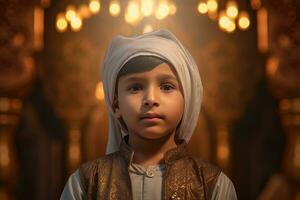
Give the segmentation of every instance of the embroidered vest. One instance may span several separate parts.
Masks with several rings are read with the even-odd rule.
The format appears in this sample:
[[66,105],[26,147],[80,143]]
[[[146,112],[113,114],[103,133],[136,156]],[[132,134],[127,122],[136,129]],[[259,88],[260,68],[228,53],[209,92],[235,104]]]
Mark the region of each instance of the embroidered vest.
[[[220,172],[218,168],[197,158],[187,156],[186,151],[186,143],[184,142],[176,148],[169,150],[165,155],[165,159],[166,169],[163,181],[164,189],[163,188],[164,199],[191,200],[210,200],[212,195],[213,190]],[[79,169],[82,186],[88,200],[104,199],[107,200],[132,200],[131,185],[128,168],[133,154],[126,142],[122,141],[119,151],[89,162],[81,166]]]

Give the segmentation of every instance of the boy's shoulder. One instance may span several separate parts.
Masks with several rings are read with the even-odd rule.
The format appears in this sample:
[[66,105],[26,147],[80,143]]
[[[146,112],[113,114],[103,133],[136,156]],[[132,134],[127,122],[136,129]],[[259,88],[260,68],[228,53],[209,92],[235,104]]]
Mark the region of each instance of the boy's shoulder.
[[119,152],[115,152],[110,154],[101,156],[96,159],[89,161],[88,161],[84,163],[79,167],[79,171],[81,178],[87,179],[93,174],[97,173],[99,168],[99,167],[107,165],[109,165],[110,162],[111,164],[113,160],[119,157],[120,157]]
[[[117,159],[121,157],[119,152],[115,152],[110,154],[101,156],[96,159],[83,163],[78,169],[80,178],[80,181],[84,190],[86,191],[87,184],[90,182],[92,183],[95,181],[90,179],[96,179],[98,176],[99,171],[108,170],[115,159]],[[98,169],[101,168],[101,170]]]
[[204,176],[203,178],[209,182],[209,181],[213,180],[220,175],[221,171],[221,169],[215,165],[204,159],[200,157],[194,156],[188,156],[188,159],[192,160],[193,163],[197,166],[198,172]]

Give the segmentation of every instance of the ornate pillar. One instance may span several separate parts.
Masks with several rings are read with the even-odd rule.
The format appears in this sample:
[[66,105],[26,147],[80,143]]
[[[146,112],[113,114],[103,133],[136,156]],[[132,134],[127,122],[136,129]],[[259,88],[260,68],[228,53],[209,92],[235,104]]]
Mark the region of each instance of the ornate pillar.
[[24,97],[30,87],[30,85],[34,76],[34,62],[32,56],[33,44],[34,32],[33,28],[34,10],[34,1],[11,0],[9,1],[2,1],[0,4],[0,14],[1,18],[0,23],[0,43],[1,41],[0,50],[0,199],[7,200],[16,199],[15,192],[19,177],[18,174],[22,172],[18,167],[18,163],[15,151],[14,135],[19,119],[22,108],[22,97]]
[[[81,32],[72,33],[55,33],[55,26],[49,26],[48,28],[51,35],[46,36],[48,41],[45,45],[46,53],[44,59],[45,61],[42,74],[45,96],[51,102],[56,114],[65,124],[67,128],[67,132],[65,138],[65,150],[64,148],[66,164],[64,163],[67,177],[84,161],[84,139],[82,127],[91,110],[92,106],[97,103],[95,93],[96,87],[99,77],[99,68],[96,54],[99,52],[93,45]],[[62,35],[60,34],[66,34],[63,39],[61,41]],[[52,25],[54,23],[48,23]]]
[[232,152],[231,139],[231,132],[234,122],[242,116],[249,100],[252,98],[255,92],[255,84],[258,82],[260,75],[257,71],[255,64],[249,58],[249,63],[244,60],[241,59],[240,46],[240,42],[232,42],[225,35],[216,38],[216,40],[212,41],[205,49],[205,59],[203,56],[202,60],[206,60],[205,65],[202,69],[202,74],[204,89],[204,95],[203,108],[208,115],[209,119],[213,122],[215,130],[213,134],[215,139],[214,156],[213,160],[229,175],[231,175]]
[[265,1],[268,12],[268,23],[269,35],[270,48],[269,46],[270,55],[267,62],[266,73],[270,87],[273,92],[280,100],[280,104],[279,108],[281,116],[281,120],[286,133],[286,146],[282,169],[290,188],[292,199],[300,199],[300,116],[300,56],[299,58],[300,48],[299,44],[300,42],[300,25],[299,2],[295,0],[285,1],[281,0],[279,1]]

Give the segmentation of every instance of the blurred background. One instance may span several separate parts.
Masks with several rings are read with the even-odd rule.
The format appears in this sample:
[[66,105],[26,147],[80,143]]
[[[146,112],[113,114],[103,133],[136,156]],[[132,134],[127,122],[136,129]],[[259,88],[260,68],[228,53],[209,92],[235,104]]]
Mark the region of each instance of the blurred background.
[[116,0],[0,0],[0,200],[31,199],[58,199],[69,176],[80,164],[105,154],[108,126],[107,112],[103,98],[102,82],[100,78],[101,68],[105,50],[113,36],[120,34],[128,36],[137,35],[162,28],[166,28],[173,32],[190,52],[198,64],[204,87],[204,99],[198,125],[189,144],[189,153],[200,156],[221,167],[233,181],[239,200],[300,200],[300,194],[300,22],[300,0]]

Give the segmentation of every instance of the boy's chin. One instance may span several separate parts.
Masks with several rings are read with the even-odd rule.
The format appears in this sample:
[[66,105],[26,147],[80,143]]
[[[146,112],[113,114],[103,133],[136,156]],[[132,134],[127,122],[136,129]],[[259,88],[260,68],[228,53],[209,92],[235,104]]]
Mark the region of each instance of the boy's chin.
[[144,133],[138,134],[138,138],[139,137],[145,140],[156,140],[167,139],[169,138],[171,134],[159,132],[148,132]]

